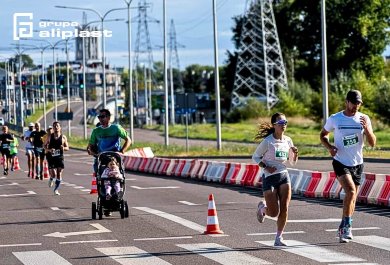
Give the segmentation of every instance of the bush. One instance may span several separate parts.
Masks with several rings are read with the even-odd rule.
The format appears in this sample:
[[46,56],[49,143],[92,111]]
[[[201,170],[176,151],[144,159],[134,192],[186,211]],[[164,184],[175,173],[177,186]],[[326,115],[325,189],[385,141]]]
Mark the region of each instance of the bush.
[[267,116],[269,113],[266,106],[265,102],[262,102],[257,100],[253,98],[252,98],[248,100],[244,106],[235,108],[229,112],[226,116],[226,121],[229,123],[233,123],[245,120],[256,118],[263,116]]

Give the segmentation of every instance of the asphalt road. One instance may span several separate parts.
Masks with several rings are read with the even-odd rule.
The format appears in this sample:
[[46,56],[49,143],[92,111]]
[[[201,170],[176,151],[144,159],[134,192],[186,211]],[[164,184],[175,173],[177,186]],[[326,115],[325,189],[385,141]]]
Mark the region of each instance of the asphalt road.
[[[92,158],[80,151],[72,150],[66,153],[64,181],[60,190],[61,196],[55,196],[45,181],[28,179],[25,171],[10,172],[10,176],[0,176],[0,264],[11,265],[54,264],[58,265],[135,264],[319,264],[389,264],[390,238],[390,209],[371,206],[358,205],[353,222],[355,240],[347,244],[340,244],[335,236],[341,213],[341,203],[337,201],[294,197],[291,204],[288,223],[284,237],[290,246],[278,249],[269,246],[273,241],[275,229],[275,221],[269,218],[262,225],[257,222],[255,212],[261,194],[260,190],[209,183],[186,179],[130,173],[126,174],[126,196],[130,210],[130,217],[122,220],[118,212],[102,220],[91,220],[91,203],[96,201],[96,195],[88,193],[91,186]],[[214,194],[220,227],[224,233],[222,237],[214,237],[203,234],[206,224],[209,194]],[[26,170],[25,154],[19,154],[21,167]]]

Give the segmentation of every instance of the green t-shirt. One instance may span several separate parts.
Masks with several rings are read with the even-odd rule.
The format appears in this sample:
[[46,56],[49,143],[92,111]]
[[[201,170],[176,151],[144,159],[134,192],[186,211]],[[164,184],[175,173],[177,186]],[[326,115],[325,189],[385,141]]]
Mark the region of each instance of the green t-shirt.
[[112,124],[106,128],[100,126],[94,129],[93,129],[89,143],[89,144],[97,146],[98,153],[106,151],[120,151],[121,147],[120,139],[127,139],[128,135],[127,131],[120,125],[116,124]]
[[14,141],[10,143],[10,153],[11,155],[16,154],[18,153],[17,146],[19,145],[18,140],[15,136],[14,139]]

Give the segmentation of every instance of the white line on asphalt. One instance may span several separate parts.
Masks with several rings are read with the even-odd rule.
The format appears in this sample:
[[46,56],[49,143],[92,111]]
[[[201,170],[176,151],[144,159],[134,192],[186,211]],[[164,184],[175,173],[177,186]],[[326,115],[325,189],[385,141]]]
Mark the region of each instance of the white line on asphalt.
[[59,255],[54,252],[55,251],[49,250],[51,251],[37,251],[17,252],[13,252],[14,255],[25,265],[37,265],[46,264],[65,265],[73,265],[67,261]]
[[[254,233],[246,234],[249,236],[256,236],[271,235],[276,235],[276,232],[272,232],[268,233]],[[304,231],[284,231],[283,234],[303,234],[307,232]]]
[[134,181],[138,179],[132,178],[126,178],[126,180]]
[[89,192],[92,190],[88,189],[83,189],[80,191],[84,191]]
[[11,197],[24,196],[28,195],[37,194],[33,191],[27,191],[27,193],[19,194],[4,194],[0,195],[0,197]]
[[0,178],[1,179],[6,179],[8,177],[3,177],[5,176],[1,177]]
[[160,240],[164,240],[181,239],[190,239],[194,237],[190,236],[179,236],[177,237],[168,237],[152,238],[138,238],[133,240],[136,241],[149,241]]
[[286,222],[291,223],[319,223],[336,222],[340,222],[340,218],[328,218],[324,219],[310,219],[294,220],[289,220]]
[[216,262],[220,264],[227,265],[245,264],[249,265],[254,264],[252,265],[259,264],[273,264],[267,261],[245,253],[240,251],[235,250],[218,244],[212,243],[199,243],[197,244],[177,244],[177,246],[205,257]]
[[191,206],[198,206],[203,204],[190,203],[192,202],[184,201],[177,201],[180,203]]
[[89,173],[74,173],[74,175],[79,176],[86,175],[90,176],[93,174]]
[[[360,258],[331,250],[325,249],[327,248],[320,247],[314,244],[310,244],[294,240],[284,240],[288,247],[275,247],[287,252],[295,254],[319,262],[353,262],[366,261]],[[275,241],[255,241],[258,243],[268,246],[273,246]]]
[[12,244],[0,245],[0,247],[17,247],[21,246],[19,247],[30,246],[40,246],[43,244],[41,243],[27,243],[25,244]]
[[205,231],[205,227],[193,222],[177,216],[167,213],[157,210],[146,207],[132,207],[135,209],[153,214],[164,218],[182,225],[198,232],[202,233]]
[[112,242],[116,242],[119,240],[114,239],[112,240],[98,240],[82,241],[73,241],[59,242],[59,244],[72,244],[89,243],[95,243]]
[[4,184],[0,185],[0,187],[3,186],[9,186],[20,185],[17,183],[12,183],[8,184]]
[[[353,227],[352,229],[353,231],[362,230],[378,230],[382,228],[378,227],[365,227],[359,228]],[[331,232],[336,232],[340,229],[327,229],[324,231]]]
[[147,190],[162,189],[174,189],[181,188],[177,186],[173,186],[159,187],[145,187],[133,186],[129,186],[132,188],[140,190]]
[[388,238],[372,235],[368,236],[354,236],[354,237],[353,241],[357,243],[385,250],[390,251],[390,239]]
[[71,187],[78,186],[76,184],[68,183],[67,183],[63,185]]
[[86,187],[80,186],[76,186],[73,188],[78,189],[84,189]]
[[162,265],[168,265],[171,264],[143,250],[133,246],[123,247],[99,248],[95,248],[97,250],[113,259],[120,264],[125,265],[153,265],[157,264]]
[[56,211],[61,210],[57,207],[49,207],[53,210]]
[[339,263],[337,264],[331,264],[334,265],[381,265],[377,263],[346,263],[348,264],[344,263]]

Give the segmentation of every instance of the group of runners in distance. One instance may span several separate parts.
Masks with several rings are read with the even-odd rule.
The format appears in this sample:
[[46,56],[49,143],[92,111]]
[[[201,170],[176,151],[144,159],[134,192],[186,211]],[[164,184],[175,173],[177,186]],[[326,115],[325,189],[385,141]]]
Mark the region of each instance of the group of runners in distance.
[[[329,116],[320,134],[320,140],[333,158],[332,164],[338,180],[345,193],[341,222],[338,230],[339,242],[344,243],[353,239],[352,230],[352,219],[364,165],[362,151],[365,139],[370,146],[375,146],[376,140],[369,116],[358,111],[363,103],[360,91],[351,89],[346,96],[344,110]],[[265,122],[261,123],[255,139],[261,141],[251,158],[263,169],[262,184],[264,199],[258,203],[257,218],[260,223],[264,222],[266,216],[277,217],[274,246],[287,246],[283,238],[283,232],[288,219],[288,209],[292,194],[291,183],[286,164],[288,161],[292,166],[298,162],[298,148],[294,146],[292,139],[285,135],[288,122],[285,114],[279,112],[272,115],[271,123]],[[62,135],[59,122],[53,122],[53,129],[49,128],[46,132],[40,129],[40,124],[29,123],[29,128],[24,134],[24,140],[28,141],[26,147],[26,153],[28,160],[28,177],[42,178],[42,164],[46,153],[50,174],[49,187],[55,183],[54,194],[59,195],[58,189],[61,182],[64,165],[63,151],[70,150],[66,136]],[[97,163],[96,156],[100,153],[106,151],[113,151],[123,153],[131,146],[131,140],[126,131],[120,124],[110,124],[110,111],[103,108],[98,116],[99,124],[92,132],[87,148],[88,154],[95,156],[94,168],[97,172]],[[17,144],[16,137],[8,133],[8,126],[3,126],[3,132],[0,136],[1,150],[4,160],[4,175],[8,174],[9,164],[12,172],[14,166],[12,157],[16,154],[13,150]],[[334,131],[334,143],[329,142],[329,134]],[[124,142],[121,147],[121,138]],[[108,185],[106,189],[112,189]]]

